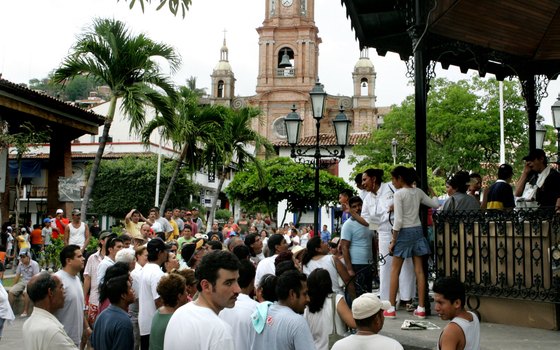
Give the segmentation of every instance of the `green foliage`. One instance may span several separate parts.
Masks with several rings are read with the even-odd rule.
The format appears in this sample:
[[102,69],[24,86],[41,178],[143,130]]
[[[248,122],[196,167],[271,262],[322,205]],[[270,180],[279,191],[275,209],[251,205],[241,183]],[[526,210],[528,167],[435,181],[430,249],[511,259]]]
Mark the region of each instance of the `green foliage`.
[[64,247],[63,239],[60,237],[55,239],[51,239],[51,244],[45,247],[42,258],[43,267],[52,267],[54,271],[55,271],[61,268],[60,253]]
[[[260,162],[263,173],[262,179],[257,174],[256,165],[248,165],[245,170],[238,172],[225,191],[230,199],[239,200],[245,209],[252,211],[256,208],[265,207],[267,212],[275,212],[278,202],[286,199],[288,203],[287,209],[292,212],[305,212],[312,210],[314,194],[314,169],[308,166],[296,163],[291,158],[280,157]],[[320,170],[320,184],[319,205],[325,206],[337,201],[339,192],[345,188],[353,189],[343,179],[332,175],[326,171]]]
[[220,221],[221,222],[227,222],[232,215],[231,211],[230,211],[226,209],[217,209],[215,215],[216,220]]
[[[483,80],[477,77],[466,80],[461,80],[455,83],[442,78],[432,81],[427,103],[427,153],[428,167],[445,176],[460,169],[471,170],[483,174],[496,172],[488,169],[488,164],[497,164],[499,160],[499,100],[498,83],[495,79]],[[383,128],[372,133],[371,138],[359,146],[354,147],[355,154],[364,157],[359,161],[354,160],[359,168],[366,164],[392,163],[391,141],[394,137],[398,141],[397,152],[397,163],[415,163],[415,141],[414,96],[409,96],[398,106],[393,106],[392,110],[384,118]],[[521,159],[528,150],[527,121],[524,100],[521,95],[519,83],[515,81],[504,81],[504,100],[506,159],[509,164],[523,166]]]
[[96,251],[99,244],[99,240],[96,238],[90,235],[90,239],[87,247],[86,248],[86,252],[95,251]]
[[[179,11],[179,7],[181,10],[182,16],[184,19],[186,12],[189,8],[191,4],[191,0],[159,0],[160,3],[156,9],[158,12],[162,8],[167,4],[169,10],[172,14],[176,16]],[[131,0],[130,3],[129,8],[132,9],[136,3],[139,3],[143,13],[145,9],[145,3],[151,4],[151,0]],[[129,0],[123,0],[126,2]]]
[[[103,160],[101,164],[93,193],[93,204],[92,211],[99,215],[105,214],[117,217],[124,217],[131,208],[136,208],[145,215],[153,205],[155,196],[157,164],[157,156],[143,158],[127,157],[115,160]],[[178,180],[170,197],[168,207],[186,205],[188,196],[199,191],[198,186],[192,183],[189,175],[185,169],[181,169],[178,176]],[[167,160],[162,162],[160,193],[164,193],[170,180],[175,161]]]

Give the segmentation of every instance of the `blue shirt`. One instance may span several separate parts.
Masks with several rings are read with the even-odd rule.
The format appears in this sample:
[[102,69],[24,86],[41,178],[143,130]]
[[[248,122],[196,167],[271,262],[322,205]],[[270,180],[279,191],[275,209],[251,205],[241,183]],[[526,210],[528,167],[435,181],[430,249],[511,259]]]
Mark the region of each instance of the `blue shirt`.
[[325,242],[328,242],[330,240],[331,234],[328,230],[323,230],[325,231],[321,231],[321,240]]
[[350,241],[350,246],[349,250],[352,264],[370,264],[373,260],[372,245],[373,233],[368,227],[361,224],[352,218],[348,220],[343,224],[341,232],[341,239]]
[[100,314],[99,314],[94,325],[91,340],[92,346],[97,350],[107,350],[111,349],[118,350],[132,350],[134,347],[134,343],[133,328],[131,320],[126,312],[117,306],[111,305]]

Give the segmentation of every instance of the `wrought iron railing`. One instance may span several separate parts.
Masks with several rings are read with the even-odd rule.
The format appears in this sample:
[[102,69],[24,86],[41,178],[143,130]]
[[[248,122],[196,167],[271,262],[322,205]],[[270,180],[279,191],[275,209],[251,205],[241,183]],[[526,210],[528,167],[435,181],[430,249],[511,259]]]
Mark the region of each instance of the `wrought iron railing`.
[[553,209],[528,209],[505,212],[501,211],[439,212],[434,214],[436,276],[456,276],[465,282],[468,296],[486,296],[556,303],[560,304],[560,214],[556,214]]

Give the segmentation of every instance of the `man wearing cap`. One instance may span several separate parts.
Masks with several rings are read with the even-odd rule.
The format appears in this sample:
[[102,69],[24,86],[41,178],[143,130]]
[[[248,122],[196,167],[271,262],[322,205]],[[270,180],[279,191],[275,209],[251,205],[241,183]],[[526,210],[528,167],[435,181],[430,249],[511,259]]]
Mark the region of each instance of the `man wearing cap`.
[[[558,212],[560,209],[560,173],[548,165],[548,160],[545,153],[542,149],[534,149],[528,155],[523,158],[525,165],[521,176],[517,183],[515,194],[518,197],[523,196],[526,201],[536,200],[540,207],[554,207]],[[524,192],[527,183],[533,187],[531,191]]]
[[403,350],[402,345],[394,339],[378,334],[383,327],[384,321],[383,310],[389,309],[391,305],[388,301],[381,301],[374,293],[365,293],[353,301],[352,308],[352,314],[357,326],[357,330],[356,334],[347,337],[336,342],[331,350],[359,349],[366,350],[382,349],[387,350]]
[[158,282],[164,274],[161,268],[162,264],[167,261],[168,257],[167,246],[160,238],[154,238],[148,242],[147,246],[148,256],[148,261],[139,274],[139,311],[138,318],[141,340],[141,350],[149,350],[149,339],[151,328],[152,320],[158,308],[162,306],[163,304],[157,291]]
[[205,232],[205,229],[203,221],[200,217],[200,212],[198,208],[197,207],[193,207],[191,210],[192,214],[192,220],[195,224],[196,223],[198,231],[202,233]]
[[510,184],[513,174],[513,168],[508,164],[501,164],[498,169],[498,180],[488,188],[484,193],[481,209],[504,210],[510,210],[514,208],[515,204],[513,190]]
[[79,209],[73,209],[72,212],[72,222],[67,225],[65,229],[64,238],[64,245],[75,245],[79,246],[83,253],[88,245],[90,240],[89,227],[85,223],[81,222],[81,213]]
[[[187,224],[191,226],[192,235],[195,236],[198,232],[198,226],[195,220],[193,220],[193,218],[192,211],[187,211],[185,214],[184,220],[184,224]],[[201,233],[203,232],[202,230]]]
[[43,221],[43,227],[41,233],[43,239],[43,243],[44,247],[50,246],[53,230],[51,226],[51,221],[53,221],[49,218],[45,218]]
[[9,292],[9,301],[13,309],[14,302],[16,297],[23,293],[24,301],[24,310],[20,317],[27,317],[29,309],[29,299],[26,288],[28,283],[34,275],[38,274],[40,270],[38,263],[31,259],[29,249],[22,249],[19,254],[20,258],[20,261],[16,269],[16,275],[14,279],[14,283]]
[[55,275],[51,275],[45,271],[34,276],[28,283],[28,288],[29,298],[34,302],[34,310],[32,315],[27,319],[23,325],[23,348],[28,350],[73,349],[77,349],[75,344],[65,331],[64,327],[54,315],[59,310],[64,306],[65,298],[62,281]]
[[53,220],[55,224],[53,227],[53,234],[52,238],[56,239],[57,238],[64,235],[66,227],[69,223],[68,219],[64,218],[63,219],[64,212],[62,209],[58,209],[57,208],[55,217]]
[[99,238],[99,247],[97,251],[89,257],[83,273],[84,277],[83,287],[84,297],[87,302],[87,320],[91,328],[92,327],[98,314],[99,306],[99,300],[98,279],[97,277],[99,265],[103,260],[105,256],[105,247],[108,240],[116,236],[116,234],[109,231],[101,231]]

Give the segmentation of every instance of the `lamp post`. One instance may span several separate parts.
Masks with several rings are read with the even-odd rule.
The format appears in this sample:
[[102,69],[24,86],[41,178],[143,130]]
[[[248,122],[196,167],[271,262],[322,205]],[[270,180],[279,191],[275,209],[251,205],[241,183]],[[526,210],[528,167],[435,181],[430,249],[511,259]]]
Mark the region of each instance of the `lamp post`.
[[[345,157],[345,147],[348,143],[350,121],[344,113],[344,108],[340,107],[339,113],[333,120],[337,146],[339,146],[341,150],[331,150],[320,145],[320,123],[323,118],[323,113],[327,94],[324,90],[322,85],[317,81],[310,93],[312,113],[316,123],[316,140],[315,145],[304,149],[296,148],[300,140],[302,118],[296,112],[295,104],[291,111],[284,119],[287,137],[287,141],[291,148],[290,156],[295,159],[312,158],[314,159],[312,163],[315,171],[314,186],[314,232],[319,233],[319,178],[320,162],[321,158],[339,158],[341,159]],[[326,151],[326,155],[321,153],[322,149]],[[313,154],[307,154],[308,151],[314,151]]]
[[556,102],[551,106],[553,121],[554,127],[556,128],[557,132],[557,158],[556,162],[560,165],[560,94],[559,94]]
[[536,131],[535,129],[536,137],[536,148],[542,149],[543,147],[546,134],[546,129],[544,125],[542,123],[542,119],[543,118],[539,117],[536,122]]
[[397,145],[398,143],[396,139],[394,138],[393,137],[391,144],[391,151],[393,159],[393,165],[396,165],[397,151]]

